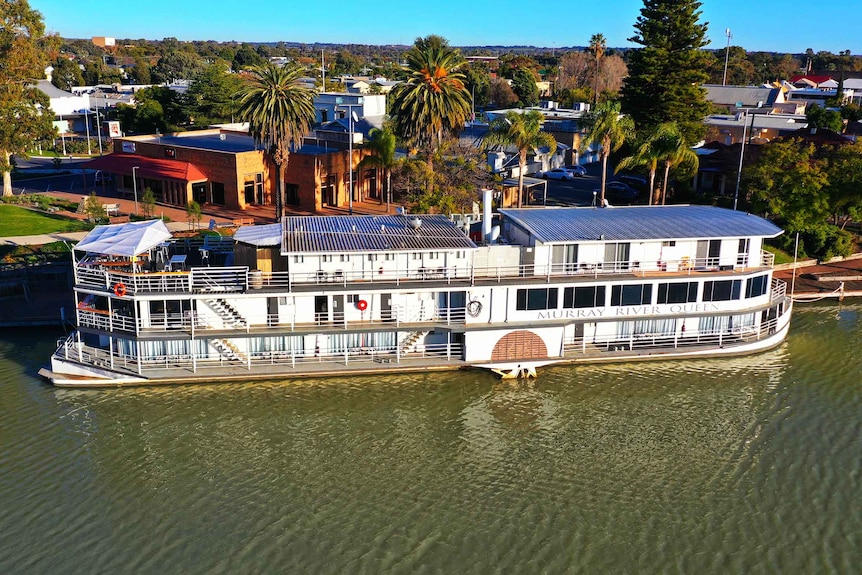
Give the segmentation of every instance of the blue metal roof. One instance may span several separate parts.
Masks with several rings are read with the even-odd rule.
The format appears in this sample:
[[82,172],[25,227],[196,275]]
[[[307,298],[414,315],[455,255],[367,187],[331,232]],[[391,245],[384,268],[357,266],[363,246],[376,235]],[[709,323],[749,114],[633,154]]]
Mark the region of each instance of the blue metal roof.
[[396,251],[422,251],[471,249],[477,247],[459,227],[443,215],[361,216],[296,216],[283,218],[282,255],[305,253]]
[[696,239],[758,237],[776,237],[784,231],[764,218],[744,212],[710,206],[690,205],[672,205],[668,206],[646,206],[593,208],[500,209],[504,217],[530,233],[538,242],[549,243],[596,241],[616,241]]

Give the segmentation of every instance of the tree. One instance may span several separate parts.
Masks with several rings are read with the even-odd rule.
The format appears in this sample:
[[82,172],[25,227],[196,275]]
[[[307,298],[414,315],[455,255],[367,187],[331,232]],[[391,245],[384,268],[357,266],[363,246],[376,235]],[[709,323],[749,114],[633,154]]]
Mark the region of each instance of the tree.
[[43,45],[52,39],[44,37],[44,24],[40,13],[30,8],[26,0],[8,0],[0,4],[0,97],[0,172],[3,178],[3,196],[12,196],[11,169],[10,159],[13,154],[26,156],[26,149],[39,139],[50,137],[55,131],[52,123],[53,117],[42,110],[49,110],[49,101],[47,96],[33,86],[36,80],[44,77],[44,69],[48,61]]
[[187,204],[186,209],[186,214],[188,223],[190,228],[194,229],[195,226],[200,227],[200,222],[202,214],[200,206],[198,202],[194,200],[190,200]]
[[664,174],[661,201],[662,205],[666,204],[669,176],[672,169],[685,168],[687,172],[696,173],[699,163],[698,157],[687,143],[679,127],[674,123],[664,124],[658,139],[657,146],[663,153],[661,160],[664,166]]
[[186,93],[186,102],[194,112],[194,120],[196,124],[204,126],[213,123],[233,121],[237,111],[236,93],[243,86],[239,74],[232,74],[228,72],[226,63],[220,61],[210,65],[194,78],[192,84]]
[[239,93],[239,117],[249,123],[249,133],[258,144],[263,146],[276,166],[276,220],[280,221],[283,214],[284,197],[283,174],[288,163],[291,146],[301,145],[303,136],[308,133],[315,117],[313,102],[314,92],[299,82],[304,72],[301,68],[278,67],[268,62],[264,66],[251,68]]
[[463,69],[465,76],[465,89],[469,91],[473,100],[474,107],[482,108],[490,103],[491,99],[490,96],[491,76],[487,66],[483,63],[473,63],[472,65],[466,66]]
[[519,165],[518,194],[518,208],[522,208],[523,192],[523,181],[528,151],[543,147],[548,147],[550,156],[555,153],[557,146],[556,141],[552,135],[541,130],[545,118],[538,110],[531,110],[523,113],[512,111],[507,112],[505,117],[495,119],[489,126],[489,130],[483,137],[483,147],[487,148],[512,146],[518,149]]
[[84,205],[84,213],[87,214],[88,218],[95,223],[97,223],[101,220],[106,219],[106,210],[100,199],[95,192],[92,192],[87,198]]
[[62,55],[54,62],[51,82],[56,87],[63,90],[70,91],[73,86],[83,86],[84,82],[80,67],[76,62]]
[[265,62],[265,59],[248,44],[244,43],[236,53],[232,61],[231,66],[235,72],[255,66],[259,66]]
[[840,112],[833,110],[822,108],[816,104],[810,104],[806,110],[806,117],[809,128],[825,128],[839,133],[843,132],[844,126]]
[[165,82],[170,83],[180,79],[191,79],[203,70],[206,65],[205,61],[195,53],[186,51],[169,50],[161,57],[157,63],[151,70],[152,79],[156,82]]
[[490,83],[489,90],[489,100],[497,106],[503,108],[509,107],[517,102],[518,98],[509,84],[505,80],[498,78],[493,78]]
[[825,156],[828,182],[826,188],[830,198],[829,203],[832,208],[834,223],[843,229],[851,221],[862,222],[862,141],[858,141],[850,145],[839,146],[830,150]]
[[635,24],[636,35],[628,39],[643,47],[629,52],[628,66],[629,74],[621,93],[622,108],[640,128],[657,125],[671,121],[676,122],[690,145],[700,140],[705,132],[703,121],[711,109],[702,86],[708,79],[705,69],[705,55],[701,49],[707,44],[706,36],[707,26],[699,23],[701,2],[697,0],[644,0],[644,6]]
[[386,184],[385,196],[388,210],[391,200],[391,172],[396,162],[395,156],[396,144],[396,138],[387,125],[380,129],[372,129],[369,134],[369,139],[365,147],[373,153],[369,156],[365,156],[358,164],[358,168],[374,168],[382,170]]
[[394,132],[408,144],[424,150],[429,168],[433,173],[433,149],[440,146],[446,136],[458,132],[471,115],[471,100],[464,84],[464,75],[459,70],[465,63],[459,51],[450,47],[445,39],[439,36],[432,35],[424,38],[418,38],[405,55],[410,73],[409,78],[391,91],[391,112]]
[[603,34],[595,34],[591,37],[588,49],[595,59],[595,78],[594,99],[594,103],[598,104],[599,90],[600,62],[606,50],[606,40]]
[[525,107],[536,106],[539,101],[539,90],[537,84],[538,77],[532,70],[525,68],[519,68],[514,73],[511,88],[518,98],[518,103],[520,107]]
[[584,117],[583,127],[586,131],[581,145],[583,150],[596,143],[600,145],[600,156],[602,163],[602,172],[600,205],[604,205],[607,176],[607,165],[610,154],[619,149],[622,145],[634,132],[634,123],[630,117],[622,115],[620,109],[620,103],[613,101],[606,101],[597,105],[595,109]]
[[155,196],[152,189],[149,186],[144,189],[141,201],[142,210],[145,218],[152,218],[155,212],[156,202]]
[[663,137],[668,124],[663,124],[656,129],[649,132],[647,136],[643,138],[637,146],[633,155],[624,158],[616,165],[616,171],[640,168],[647,168],[649,183],[649,206],[660,200],[660,194],[656,194],[655,178],[659,166],[668,151],[665,146],[667,140]]

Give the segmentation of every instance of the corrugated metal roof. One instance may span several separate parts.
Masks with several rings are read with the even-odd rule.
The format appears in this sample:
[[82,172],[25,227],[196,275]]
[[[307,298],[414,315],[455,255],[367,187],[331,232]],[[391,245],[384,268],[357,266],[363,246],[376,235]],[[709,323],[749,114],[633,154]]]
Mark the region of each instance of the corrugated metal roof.
[[[283,237],[281,253],[285,255],[297,253],[360,252],[383,251],[418,251],[450,249],[469,249],[477,247],[456,225],[443,215],[429,215],[411,216],[301,216],[285,217],[283,221]],[[412,221],[418,218],[421,222],[417,229],[413,227]]]
[[273,246],[277,246],[281,244],[282,231],[281,224],[276,223],[274,224],[244,226],[235,231],[234,240],[259,247]]
[[710,206],[673,205],[669,206],[644,206],[601,208],[576,208],[506,209],[500,210],[504,217],[515,222],[543,243],[554,243],[588,241],[599,241],[604,235],[604,241],[616,241],[696,239],[739,237],[776,237],[783,231],[771,222],[756,215]]

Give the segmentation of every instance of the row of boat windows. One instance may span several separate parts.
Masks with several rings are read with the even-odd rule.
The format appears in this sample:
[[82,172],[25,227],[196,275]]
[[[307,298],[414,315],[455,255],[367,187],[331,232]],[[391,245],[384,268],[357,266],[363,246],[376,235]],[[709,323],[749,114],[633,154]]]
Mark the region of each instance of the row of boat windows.
[[[337,255],[331,254],[323,254],[319,256],[320,261],[325,263],[334,261],[347,262],[351,262],[351,257],[355,257],[358,261],[362,259],[362,255],[341,254]],[[431,252],[421,253],[417,252],[412,254],[412,260],[436,260],[444,256],[446,252]],[[369,254],[365,255],[366,261],[373,262],[380,260],[385,261],[395,261],[396,253],[384,253],[382,254]],[[467,251],[461,250],[450,253],[456,259],[464,259]],[[304,263],[305,259],[305,255],[294,255],[293,258],[294,263]]]
[[[761,296],[766,293],[768,286],[768,275],[761,275],[747,279],[743,293],[743,279],[703,281],[702,302],[728,301]],[[607,303],[607,287],[603,286],[563,287],[563,308],[581,308],[604,307]],[[610,306],[652,305],[653,301],[654,284],[610,285]],[[516,309],[521,311],[534,310],[557,309],[560,288],[530,288],[517,290]],[[699,282],[685,282],[661,283],[657,286],[656,304],[690,303],[698,301]]]

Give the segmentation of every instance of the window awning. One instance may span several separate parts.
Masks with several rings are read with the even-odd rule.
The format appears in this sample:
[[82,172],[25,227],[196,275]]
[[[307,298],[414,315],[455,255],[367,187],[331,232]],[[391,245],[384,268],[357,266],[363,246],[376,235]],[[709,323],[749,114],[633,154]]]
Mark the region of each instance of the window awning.
[[152,158],[134,154],[113,153],[92,160],[86,163],[82,167],[88,169],[94,169],[117,174],[132,175],[133,168],[138,167],[136,174],[140,178],[178,180],[186,182],[207,181],[207,176],[192,163],[176,160]]

